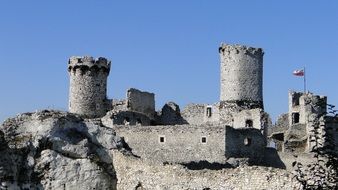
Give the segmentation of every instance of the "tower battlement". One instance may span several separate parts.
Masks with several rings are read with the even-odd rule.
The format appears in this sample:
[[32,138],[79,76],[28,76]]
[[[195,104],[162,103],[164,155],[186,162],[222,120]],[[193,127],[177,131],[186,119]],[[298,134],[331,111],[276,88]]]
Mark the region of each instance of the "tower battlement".
[[237,45],[231,45],[222,43],[219,48],[219,53],[228,54],[232,53],[237,54],[241,54],[241,53],[254,55],[255,56],[263,56],[264,54],[264,52],[262,48],[258,48],[250,47],[244,45],[240,45],[236,44]]
[[110,70],[111,61],[107,59],[102,57],[95,59],[90,56],[74,56],[69,59],[68,64],[68,69],[70,77],[69,105],[69,111],[83,116],[89,118],[101,117],[105,115],[107,111],[107,78],[109,74]]
[[103,57],[100,57],[96,59],[90,56],[73,56],[69,58],[68,65],[68,71],[74,71],[78,68],[89,68],[87,69],[96,68],[101,69],[109,73],[110,69],[111,61]]

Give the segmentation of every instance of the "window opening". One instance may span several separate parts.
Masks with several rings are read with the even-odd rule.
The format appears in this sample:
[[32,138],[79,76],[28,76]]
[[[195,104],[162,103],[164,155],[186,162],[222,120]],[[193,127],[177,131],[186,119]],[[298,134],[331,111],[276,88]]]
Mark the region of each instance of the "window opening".
[[165,141],[165,137],[164,136],[160,136],[159,138],[159,142],[162,143],[166,142]]
[[250,146],[251,144],[251,139],[249,138],[245,138],[244,141],[244,145],[246,146]]
[[211,117],[212,115],[212,108],[211,107],[207,107],[206,113],[207,117]]
[[300,114],[298,113],[292,113],[292,124],[296,124],[299,123],[300,118]]
[[206,137],[202,137],[201,140],[201,141],[203,144],[207,143],[207,138]]
[[245,121],[245,126],[249,128],[253,127],[253,121],[249,119]]

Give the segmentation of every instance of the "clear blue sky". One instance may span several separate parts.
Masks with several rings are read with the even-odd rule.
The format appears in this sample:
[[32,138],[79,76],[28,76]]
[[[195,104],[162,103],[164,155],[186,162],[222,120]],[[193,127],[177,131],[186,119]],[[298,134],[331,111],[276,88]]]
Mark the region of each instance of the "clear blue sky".
[[188,103],[211,103],[219,101],[219,61],[218,48],[221,42],[261,47],[265,50],[264,63],[264,98],[266,111],[275,119],[280,113],[287,112],[287,95],[289,89],[302,90],[302,79],[293,77],[291,73],[295,69],[307,66],[308,88],[315,93],[327,95],[330,103],[338,105],[337,75],[338,67],[338,1],[288,1],[238,0],[234,1],[176,0],[167,1],[153,0],[136,1],[90,0],[60,0],[56,1],[36,0],[32,1],[4,0],[0,4],[0,73],[0,122],[9,117],[21,112],[26,112],[44,108],[67,109],[69,80],[67,70],[67,59],[73,55],[82,55],[103,56],[112,60],[112,67],[108,83],[108,97],[113,98],[123,98],[127,88],[134,87],[156,93],[157,108],[161,108],[165,102],[172,100],[178,103],[182,108]]

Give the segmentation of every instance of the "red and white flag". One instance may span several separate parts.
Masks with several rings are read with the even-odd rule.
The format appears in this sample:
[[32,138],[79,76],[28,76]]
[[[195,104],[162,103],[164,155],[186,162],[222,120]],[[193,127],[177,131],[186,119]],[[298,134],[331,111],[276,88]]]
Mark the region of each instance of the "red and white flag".
[[298,76],[304,76],[304,70],[303,69],[301,70],[297,70],[293,71],[293,75]]

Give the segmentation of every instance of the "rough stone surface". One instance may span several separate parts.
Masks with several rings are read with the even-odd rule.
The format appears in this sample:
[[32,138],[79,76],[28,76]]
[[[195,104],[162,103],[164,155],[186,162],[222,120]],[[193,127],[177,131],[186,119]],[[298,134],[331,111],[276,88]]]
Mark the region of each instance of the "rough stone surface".
[[250,158],[250,161],[256,163],[261,162],[264,155],[264,151],[266,144],[264,136],[256,129],[235,129],[231,127],[215,126],[202,126],[180,125],[178,126],[141,126],[137,127],[117,126],[112,126],[115,130],[118,136],[123,137],[133,153],[134,154],[144,159],[162,163],[166,162],[173,163],[184,163],[204,161],[211,163],[220,163],[224,164],[228,158],[232,157],[241,158]]
[[76,57],[74,56],[69,59],[68,69],[70,77],[69,104],[69,111],[80,115],[84,117],[92,118],[101,117],[105,115],[107,111],[109,103],[106,93],[107,91],[107,78],[109,74],[110,68],[110,61],[104,58],[95,59],[92,57],[83,56],[85,57]]
[[[327,142],[325,135],[327,133],[332,135],[333,143],[335,146],[337,143],[337,130],[338,126],[336,116],[327,116],[327,97],[315,95],[309,92],[305,93],[301,92],[297,92],[289,91],[289,112],[281,116],[274,127],[270,129],[269,136],[276,145],[278,151],[294,153],[300,154],[298,153],[310,152],[315,145],[315,141],[311,141],[311,136],[317,135],[322,136],[317,141],[321,147],[325,146]],[[314,134],[314,126],[320,127],[315,132],[319,134]]]
[[154,119],[155,115],[155,95],[152,93],[147,92],[143,92],[139,90],[132,88],[127,90],[127,106],[131,112],[132,111],[142,113],[146,115],[152,120]]
[[182,113],[182,116],[189,124],[194,125],[198,125],[204,123],[204,119],[205,109],[206,105],[204,104],[188,104],[184,109]]
[[234,113],[234,122],[233,127],[238,128],[252,128],[259,129],[259,131],[262,127],[261,120],[261,116],[262,110],[258,108],[257,109],[243,110],[237,113]]
[[117,185],[118,189],[169,189],[187,189],[191,190],[196,189],[231,189],[235,190],[250,189],[301,189],[301,185],[292,179],[292,175],[288,172],[284,170],[264,167],[250,166],[242,166],[233,169],[205,170],[190,170],[180,165],[157,165],[137,158],[124,156],[117,152],[114,155],[114,163],[118,179]]
[[298,123],[304,124],[308,122],[309,115],[312,114],[318,114],[316,115],[322,114],[326,112],[327,98],[328,97],[315,95],[311,93],[306,93],[289,91],[289,126],[290,126],[296,123],[294,117],[292,116],[296,113],[300,114],[299,115]]
[[101,119],[103,123],[107,126],[120,125],[135,125],[139,126],[141,125],[148,126],[151,124],[151,120],[145,115],[141,113],[129,111],[110,111]]
[[[131,149],[134,154],[143,158],[146,160],[151,160],[155,162],[172,162],[179,163],[205,160],[211,163],[213,162],[224,163],[226,159],[224,155],[225,153],[225,132],[224,127],[212,128],[204,126],[198,127],[199,126],[180,125],[178,126],[142,126],[138,127],[114,126],[117,134],[124,139]],[[206,143],[202,143],[202,139],[204,136],[206,140]],[[160,138],[164,138],[162,143]]]
[[163,107],[161,111],[158,115],[157,119],[157,123],[163,125],[177,125],[188,124],[188,123],[181,115],[180,109],[178,105],[176,103],[172,102],[167,102]]
[[113,159],[109,151],[113,149],[123,150],[124,143],[116,135],[113,129],[104,127],[99,121],[93,120],[84,120],[75,115],[63,112],[45,110],[40,112],[22,114],[7,120],[0,126],[0,181],[1,189],[98,189],[116,189],[116,183],[117,179],[113,163]]
[[240,45],[235,45],[221,44],[219,50],[221,62],[221,93],[220,97],[221,101],[243,101],[241,100],[261,102],[263,101],[262,85],[263,69],[263,57],[264,51],[260,48],[256,48],[248,47]]

